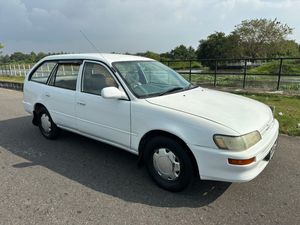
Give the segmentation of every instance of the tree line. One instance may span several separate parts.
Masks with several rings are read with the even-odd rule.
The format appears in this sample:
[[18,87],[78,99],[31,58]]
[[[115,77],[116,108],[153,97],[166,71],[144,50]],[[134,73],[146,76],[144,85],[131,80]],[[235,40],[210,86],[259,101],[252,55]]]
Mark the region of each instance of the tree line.
[[[191,46],[180,45],[168,52],[162,53],[157,53],[149,51],[135,54],[147,57],[162,61],[167,60],[207,59],[224,58],[247,58],[270,57],[300,57],[300,46],[296,41],[288,39],[289,35],[291,35],[294,29],[286,24],[280,22],[276,19],[272,20],[268,19],[253,19],[251,20],[245,20],[238,24],[231,33],[227,35],[223,32],[218,31],[210,35],[206,38],[200,40],[197,49],[195,49]],[[44,57],[54,53],[45,53],[41,52],[37,54],[33,52],[28,54],[19,52],[8,55],[0,56],[0,63],[7,63],[18,62],[33,63]],[[211,67],[208,61],[202,61],[203,65]],[[0,44],[0,49],[4,46]]]
[[63,54],[63,52],[55,53],[47,53],[41,52],[37,53],[33,52],[29,53],[15,52],[10,55],[6,54],[7,55],[0,55],[0,63],[4,64],[11,63],[34,63],[45,57],[49,55],[59,54]]

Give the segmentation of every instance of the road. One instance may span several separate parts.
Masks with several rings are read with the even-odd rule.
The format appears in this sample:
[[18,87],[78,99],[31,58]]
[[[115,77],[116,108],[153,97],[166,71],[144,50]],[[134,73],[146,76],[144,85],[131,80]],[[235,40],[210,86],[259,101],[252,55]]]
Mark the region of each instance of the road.
[[234,184],[208,181],[202,182],[194,182],[191,187],[181,193],[172,193],[162,190],[153,183],[148,176],[145,168],[138,168],[136,163],[137,157],[119,149],[64,131],[58,140],[50,141],[42,137],[37,127],[31,125],[31,118],[22,108],[22,93],[0,88],[0,225],[49,224],[127,224],[131,225],[138,224],[244,224],[300,224],[300,138],[280,136],[278,148],[273,159],[262,173],[255,179],[247,183]]

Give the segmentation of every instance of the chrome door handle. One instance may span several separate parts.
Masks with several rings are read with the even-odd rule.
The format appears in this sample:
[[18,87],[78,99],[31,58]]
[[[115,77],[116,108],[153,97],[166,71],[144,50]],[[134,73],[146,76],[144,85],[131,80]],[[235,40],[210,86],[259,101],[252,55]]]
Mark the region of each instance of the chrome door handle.
[[87,104],[82,102],[77,102],[78,105],[85,106]]

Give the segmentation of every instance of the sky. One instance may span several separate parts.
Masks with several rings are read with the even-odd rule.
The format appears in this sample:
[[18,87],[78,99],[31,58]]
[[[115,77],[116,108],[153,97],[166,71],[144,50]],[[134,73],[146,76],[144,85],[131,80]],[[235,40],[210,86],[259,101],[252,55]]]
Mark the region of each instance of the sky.
[[300,44],[300,0],[167,0],[0,0],[0,42],[5,46],[2,50],[2,54],[9,54],[16,51],[27,52],[33,51],[38,52],[97,52],[83,36],[80,32],[81,29],[101,52],[128,52],[133,53],[146,51],[163,52],[169,51],[178,45],[182,44],[196,48],[200,39],[204,39],[210,34],[216,31],[221,31],[227,34],[233,30],[236,24],[240,24],[242,20],[260,18],[277,19],[281,22],[287,24],[294,29],[293,35],[288,38],[295,40]]

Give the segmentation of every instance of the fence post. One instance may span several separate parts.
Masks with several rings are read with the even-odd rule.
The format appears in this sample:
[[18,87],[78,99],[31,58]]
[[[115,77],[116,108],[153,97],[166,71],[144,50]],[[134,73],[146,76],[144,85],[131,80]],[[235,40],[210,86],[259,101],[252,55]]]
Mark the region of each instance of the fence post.
[[192,73],[191,75],[192,70],[191,72],[192,68],[191,69],[192,65],[192,60],[190,60],[189,63],[189,82],[191,82],[191,77]]
[[280,58],[280,62],[278,76],[277,88],[275,89],[279,90],[281,77],[282,71],[282,66],[283,60],[284,59]]
[[13,67],[14,69],[14,76],[17,76],[17,72],[16,65],[15,63]]
[[25,77],[26,75],[26,71],[25,64],[23,64],[23,73]]
[[9,66],[9,75],[12,75],[12,68],[10,63]]
[[19,63],[18,66],[18,75],[21,76],[21,67]]
[[243,90],[245,88],[246,82],[247,68],[247,61],[245,58],[244,67],[244,71],[243,84]]
[[217,72],[217,64],[218,62],[216,58],[215,61],[215,65],[214,78],[214,88],[216,86]]

